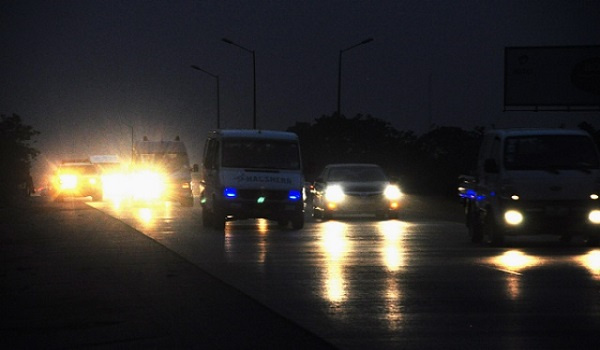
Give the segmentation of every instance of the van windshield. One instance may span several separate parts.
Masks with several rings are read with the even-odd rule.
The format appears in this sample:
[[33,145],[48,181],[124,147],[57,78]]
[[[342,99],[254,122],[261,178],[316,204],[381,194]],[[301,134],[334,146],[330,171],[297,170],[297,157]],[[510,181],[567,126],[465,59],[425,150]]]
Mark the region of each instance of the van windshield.
[[171,171],[176,171],[183,168],[189,167],[189,162],[187,154],[181,153],[148,153],[146,154],[140,154],[138,161],[142,166],[158,166],[166,170]]
[[592,140],[586,136],[572,135],[541,135],[531,136],[527,136],[513,137],[507,138],[505,142],[504,165],[507,170],[576,170],[597,169],[600,167],[598,157]]
[[300,170],[301,166],[299,148],[297,142],[284,140],[258,139],[228,139],[223,140],[222,159],[222,167],[265,169],[296,170]]

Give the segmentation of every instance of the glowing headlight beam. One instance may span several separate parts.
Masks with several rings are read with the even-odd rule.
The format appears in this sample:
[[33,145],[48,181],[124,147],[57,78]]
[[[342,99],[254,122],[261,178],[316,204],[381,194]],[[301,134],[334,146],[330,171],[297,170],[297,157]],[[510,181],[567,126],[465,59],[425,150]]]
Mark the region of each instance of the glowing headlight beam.
[[504,215],[505,222],[511,225],[518,225],[522,223],[523,221],[523,216],[519,211],[513,210],[508,210]]
[[384,196],[389,200],[399,200],[402,195],[402,194],[398,186],[394,185],[387,185],[384,191]]
[[327,201],[336,202],[340,202],[344,200],[345,195],[343,190],[341,186],[339,185],[330,185],[332,186],[328,186],[325,192],[325,197]]
[[62,189],[76,189],[78,180],[76,175],[68,174],[63,174],[59,176],[60,185]]

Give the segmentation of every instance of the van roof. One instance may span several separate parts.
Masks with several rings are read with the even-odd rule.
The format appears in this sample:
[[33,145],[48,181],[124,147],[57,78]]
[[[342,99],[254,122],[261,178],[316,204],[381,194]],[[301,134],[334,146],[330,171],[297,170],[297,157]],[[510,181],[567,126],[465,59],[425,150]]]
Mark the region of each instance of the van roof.
[[184,143],[180,141],[137,141],[134,148],[137,153],[149,153],[147,154],[156,153],[187,153],[187,151]]
[[210,133],[211,136],[219,136],[227,138],[265,138],[274,139],[293,140],[297,140],[298,136],[294,133],[290,132],[270,130],[254,129],[221,129],[219,130],[215,130]]
[[537,135],[589,135],[588,133],[582,130],[578,129],[549,128],[548,128],[516,128],[512,129],[498,129],[490,130],[489,133],[493,133],[497,134],[502,137],[520,136]]

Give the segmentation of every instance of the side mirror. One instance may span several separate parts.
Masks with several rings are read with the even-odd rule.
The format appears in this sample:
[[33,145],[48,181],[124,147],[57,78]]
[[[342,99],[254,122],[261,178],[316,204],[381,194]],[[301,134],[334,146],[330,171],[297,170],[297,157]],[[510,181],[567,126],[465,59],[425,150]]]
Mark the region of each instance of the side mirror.
[[484,161],[484,171],[487,173],[497,173],[499,172],[499,168],[498,165],[494,159],[490,158]]

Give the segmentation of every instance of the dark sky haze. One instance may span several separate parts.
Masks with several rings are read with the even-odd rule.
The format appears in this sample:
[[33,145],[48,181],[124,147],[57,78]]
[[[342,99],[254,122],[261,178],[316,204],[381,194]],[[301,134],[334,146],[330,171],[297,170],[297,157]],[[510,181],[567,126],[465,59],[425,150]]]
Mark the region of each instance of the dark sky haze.
[[425,1],[421,0],[341,1],[233,1],[229,0],[131,1],[43,1],[3,0],[0,4],[0,114],[20,114],[26,123],[41,131],[36,146],[42,151],[37,168],[71,155],[116,153],[128,159],[132,126],[136,138],[172,139],[179,134],[188,146],[193,163],[199,163],[205,133],[216,126],[216,79],[189,66],[194,65],[220,76],[221,128],[251,128],[253,105],[252,54],[220,40],[225,37],[256,53],[257,126],[266,129],[284,129],[298,122],[310,122],[337,109],[338,52],[372,36],[375,40],[343,53],[341,110],[348,117],[361,113],[388,121],[398,129],[425,133],[432,124],[468,128],[481,125],[525,125],[568,118],[575,122],[598,119],[598,113],[531,113],[503,112],[504,47],[512,46],[600,45],[600,1],[567,0],[513,1]]

